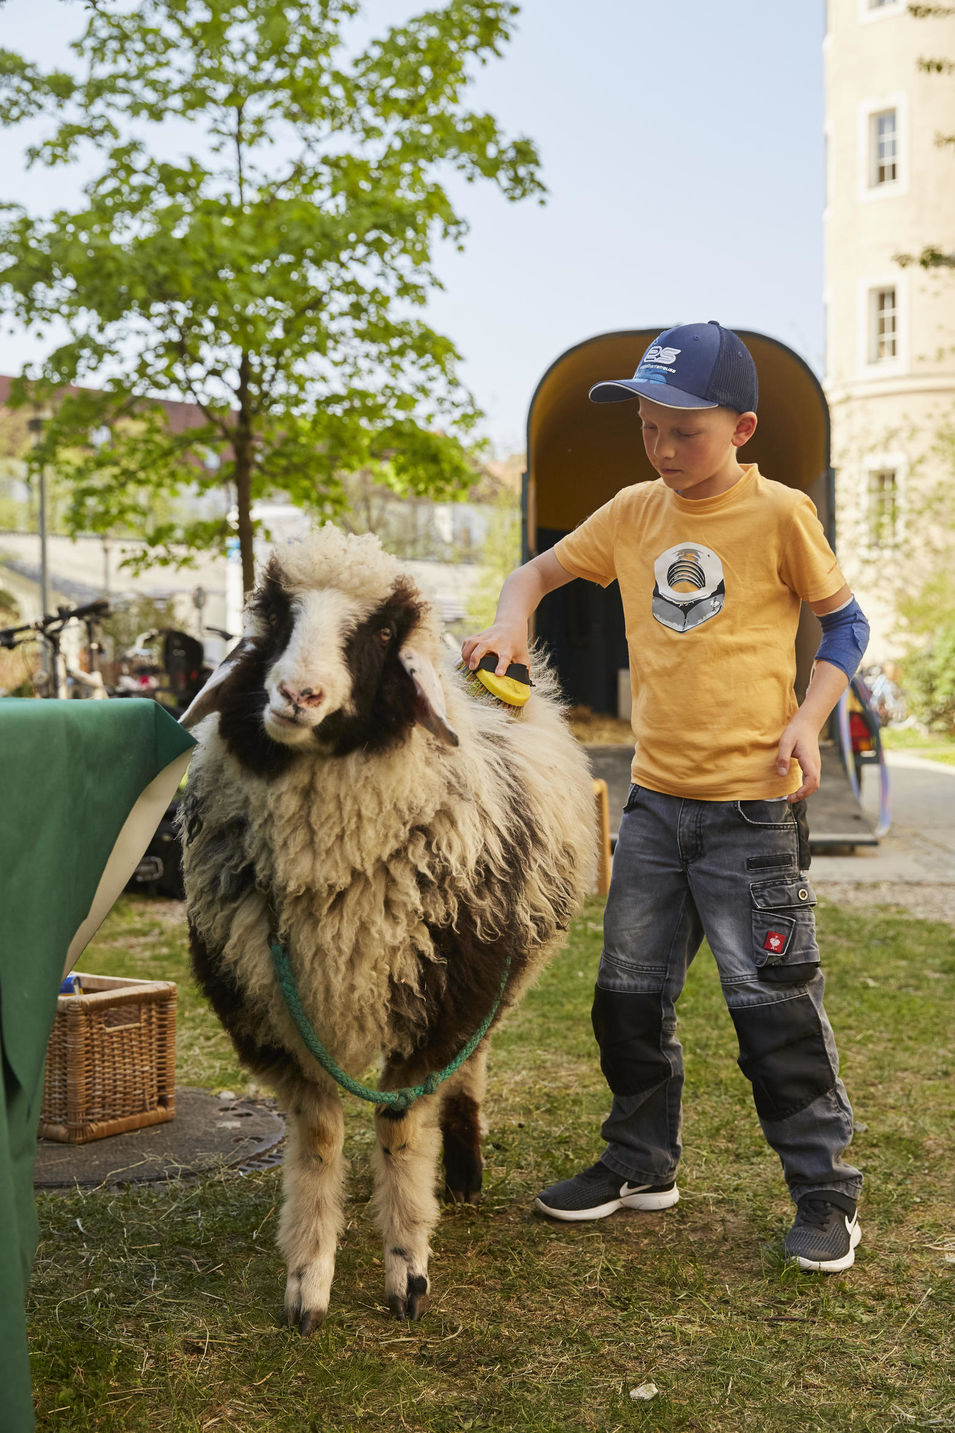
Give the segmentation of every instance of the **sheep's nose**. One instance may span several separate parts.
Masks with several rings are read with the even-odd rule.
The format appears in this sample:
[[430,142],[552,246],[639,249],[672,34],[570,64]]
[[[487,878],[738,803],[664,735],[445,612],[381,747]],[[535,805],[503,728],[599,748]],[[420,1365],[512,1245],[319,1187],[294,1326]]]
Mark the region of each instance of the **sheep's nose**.
[[292,706],[299,709],[316,706],[323,700],[324,692],[321,688],[304,687],[300,689],[292,689],[284,682],[279,684],[279,691]]

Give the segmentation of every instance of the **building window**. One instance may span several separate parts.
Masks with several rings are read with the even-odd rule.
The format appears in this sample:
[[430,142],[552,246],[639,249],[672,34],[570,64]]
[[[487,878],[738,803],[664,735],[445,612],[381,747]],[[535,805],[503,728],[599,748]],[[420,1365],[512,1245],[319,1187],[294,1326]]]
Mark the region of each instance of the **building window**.
[[898,314],[896,290],[894,286],[873,288],[870,292],[868,335],[868,361],[873,364],[895,359],[898,355]]
[[895,468],[881,468],[868,471],[866,511],[866,532],[870,546],[884,548],[895,544],[898,534],[898,493],[897,474]]
[[897,182],[898,177],[898,136],[897,113],[894,108],[881,110],[872,114],[870,118],[869,153],[869,178],[870,188]]

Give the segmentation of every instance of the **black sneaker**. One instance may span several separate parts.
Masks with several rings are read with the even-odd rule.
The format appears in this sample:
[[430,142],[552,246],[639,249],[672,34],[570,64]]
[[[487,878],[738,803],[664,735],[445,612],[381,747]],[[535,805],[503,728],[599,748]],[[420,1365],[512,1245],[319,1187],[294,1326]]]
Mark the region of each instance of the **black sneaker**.
[[622,1207],[646,1211],[658,1211],[675,1205],[680,1197],[674,1181],[664,1185],[632,1185],[599,1161],[590,1168],[543,1191],[535,1200],[535,1208],[548,1216],[565,1221],[583,1221],[604,1218]]
[[855,1200],[832,1189],[806,1193],[798,1202],[796,1219],[784,1242],[785,1251],[805,1270],[829,1273],[841,1272],[851,1267],[855,1258],[855,1249],[861,1239],[861,1228],[858,1222]]

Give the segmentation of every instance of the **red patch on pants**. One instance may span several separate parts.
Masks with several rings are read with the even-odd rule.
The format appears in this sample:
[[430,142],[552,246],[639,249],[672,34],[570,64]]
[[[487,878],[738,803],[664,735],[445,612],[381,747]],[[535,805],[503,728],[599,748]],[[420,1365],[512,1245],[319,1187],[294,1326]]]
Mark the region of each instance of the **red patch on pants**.
[[767,934],[764,944],[764,949],[777,953],[781,952],[784,948],[785,944],[785,935],[775,931],[770,930]]

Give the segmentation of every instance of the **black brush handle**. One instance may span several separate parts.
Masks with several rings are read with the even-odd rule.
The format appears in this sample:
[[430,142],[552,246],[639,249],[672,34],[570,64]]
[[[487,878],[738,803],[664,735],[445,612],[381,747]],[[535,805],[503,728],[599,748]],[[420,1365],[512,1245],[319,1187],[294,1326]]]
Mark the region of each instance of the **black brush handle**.
[[[513,663],[508,666],[505,676],[526,685],[531,685],[528,667],[523,664]],[[487,652],[479,662],[477,669],[495,673],[499,659],[496,653]]]

